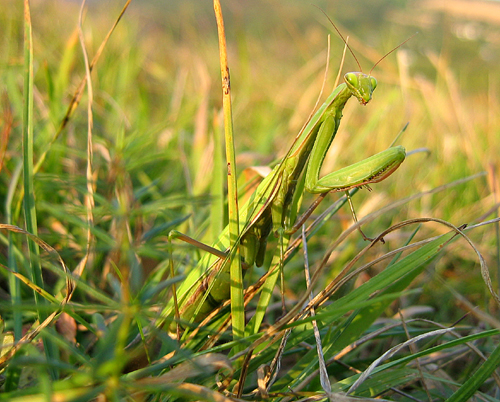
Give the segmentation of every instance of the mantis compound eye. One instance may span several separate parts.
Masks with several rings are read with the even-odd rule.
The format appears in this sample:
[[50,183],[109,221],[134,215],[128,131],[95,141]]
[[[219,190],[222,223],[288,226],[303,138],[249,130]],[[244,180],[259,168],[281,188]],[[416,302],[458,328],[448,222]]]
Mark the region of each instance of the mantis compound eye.
[[377,81],[374,77],[370,77],[372,88],[373,91],[377,86]]
[[358,78],[356,74],[352,73],[346,73],[344,77],[346,81],[347,84],[351,87],[357,88],[358,86]]

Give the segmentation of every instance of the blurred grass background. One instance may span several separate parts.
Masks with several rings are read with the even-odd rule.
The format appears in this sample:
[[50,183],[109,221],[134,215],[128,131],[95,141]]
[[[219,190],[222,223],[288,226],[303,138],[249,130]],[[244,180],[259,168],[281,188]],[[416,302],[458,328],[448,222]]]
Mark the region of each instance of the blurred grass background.
[[[346,107],[340,130],[325,163],[325,172],[354,163],[388,147],[408,121],[410,125],[398,142],[408,149],[426,148],[431,152],[412,155],[393,176],[354,199],[360,217],[389,203],[485,171],[489,174],[416,200],[366,225],[365,230],[371,236],[404,219],[428,216],[448,220],[456,225],[493,218],[500,199],[491,189],[496,185],[500,150],[499,88],[500,80],[500,2],[454,0],[449,1],[314,1],[333,19],[349,42],[365,73],[385,54],[418,31],[417,35],[384,60],[372,71],[379,83],[372,102],[364,108],[352,100]],[[152,269],[159,276],[167,258],[166,234],[174,227],[210,242],[207,219],[211,198],[207,195],[213,178],[213,132],[218,129],[221,105],[217,35],[211,2],[193,1],[143,1],[133,3],[114,33],[93,73],[94,98],[94,171],[97,179],[95,212],[97,252],[85,273],[87,283],[97,289],[120,291],[111,272],[121,265],[122,242],[126,238],[143,269],[132,271],[131,287],[139,288]],[[344,46],[320,11],[307,1],[240,1],[223,2],[231,72],[238,173],[250,166],[265,165],[283,156],[313,107],[321,88],[326,59],[327,35],[331,34],[331,58],[325,97],[332,89]],[[35,65],[35,159],[48,146],[85,71],[76,33],[79,3],[71,1],[32,1]],[[60,252],[72,268],[85,252],[85,183],[86,111],[83,100],[63,134],[53,144],[35,182],[39,235]],[[22,73],[22,3],[4,0],[0,9],[0,89],[1,93],[0,130],[0,221],[23,225],[16,169],[21,160]],[[495,312],[481,278],[475,255],[463,242],[456,242],[437,263],[439,276],[429,270],[421,283],[422,293],[414,303],[429,304],[436,308],[435,320],[450,321],[462,315],[449,291],[443,286],[440,277],[469,300]],[[85,15],[84,32],[88,52],[92,56],[121,9],[122,1],[89,2]],[[493,224],[469,233],[486,257],[494,278],[497,274],[497,240]],[[311,249],[319,254],[351,219],[346,208],[340,218],[323,228]],[[339,259],[346,260],[365,244],[357,234],[351,236]],[[427,236],[447,232],[442,226],[430,225],[421,230]],[[359,69],[348,53],[343,72]],[[334,193],[324,203],[323,208],[338,198]],[[188,247],[176,244],[176,254]],[[288,272],[292,285],[294,271]],[[8,299],[4,285],[2,297]]]

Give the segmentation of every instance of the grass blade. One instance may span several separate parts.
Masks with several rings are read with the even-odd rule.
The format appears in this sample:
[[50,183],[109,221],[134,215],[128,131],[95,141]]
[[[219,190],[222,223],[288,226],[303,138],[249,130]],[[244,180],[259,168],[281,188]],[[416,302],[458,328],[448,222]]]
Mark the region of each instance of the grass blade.
[[[34,86],[33,67],[33,49],[32,30],[29,1],[25,0],[24,5],[24,95],[23,122],[23,172],[24,194],[24,207],[26,230],[30,233],[37,235],[37,224],[34,189],[33,146],[33,126],[34,122],[33,111],[33,90]],[[39,256],[39,249],[37,244],[28,238],[29,257],[30,267],[33,283],[43,289],[43,282],[42,271]],[[58,354],[56,345],[50,340],[44,337],[44,348],[47,359],[50,360],[56,359]],[[40,306],[46,305],[47,303],[44,298],[40,297],[38,293],[34,292],[35,303]],[[38,313],[39,322],[43,322],[48,317],[46,310],[42,308]],[[55,379],[59,376],[56,369],[49,368],[51,377]]]
[[447,399],[447,402],[458,402],[467,401],[477,391],[500,365],[500,346],[497,346],[486,361],[460,388],[451,397]]
[[211,219],[210,223],[211,227],[211,238],[215,239],[223,231],[224,227],[224,184],[223,169],[224,159],[222,149],[222,137],[220,119],[218,115],[214,115],[213,131],[214,151],[214,157],[213,176],[211,190],[212,203],[211,210]]
[[237,195],[235,152],[233,137],[232,112],[229,71],[224,26],[220,2],[218,0],[214,0],[214,7],[217,23],[219,39],[220,62],[221,68],[223,96],[224,124],[225,130],[228,188],[229,231],[230,233],[230,246],[232,251],[230,272],[231,282],[231,305],[233,334],[234,338],[243,338],[245,325],[243,299],[243,282],[239,249],[237,242],[239,237],[239,221]]

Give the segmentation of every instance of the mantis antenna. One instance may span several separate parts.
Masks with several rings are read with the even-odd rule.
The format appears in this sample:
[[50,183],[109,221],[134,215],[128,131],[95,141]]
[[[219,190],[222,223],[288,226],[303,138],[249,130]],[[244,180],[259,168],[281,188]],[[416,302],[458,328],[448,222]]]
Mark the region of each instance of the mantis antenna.
[[362,69],[360,64],[355,54],[340,31],[336,26],[331,19],[326,13],[324,10],[317,6],[314,6],[317,8],[324,14],[336,31],[347,47],[354,58],[359,68],[359,71],[362,72]]
[[417,32],[411,36],[397,46],[383,56],[377,61],[371,69],[369,75],[371,75],[371,73],[376,66],[390,54],[396,50],[407,42],[411,39],[416,35],[419,33]]
[[[355,54],[340,31],[331,19],[324,10],[317,6],[314,6],[317,8],[324,14],[336,31],[347,47],[354,58],[359,68],[359,71],[362,72],[362,68]],[[379,59],[374,65],[371,69],[368,75],[371,76],[371,73],[376,66],[389,55],[407,42],[419,33],[417,32],[411,36],[407,39],[391,50]]]

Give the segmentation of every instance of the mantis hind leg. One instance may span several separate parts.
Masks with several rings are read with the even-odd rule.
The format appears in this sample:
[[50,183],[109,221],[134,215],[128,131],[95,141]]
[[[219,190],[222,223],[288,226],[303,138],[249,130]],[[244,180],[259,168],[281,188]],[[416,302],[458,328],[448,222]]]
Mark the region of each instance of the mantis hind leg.
[[272,222],[271,215],[270,215],[259,221],[246,233],[242,236],[240,244],[241,244],[240,250],[243,261],[251,267],[254,263],[258,267],[263,266],[267,243],[267,239],[272,229]]

